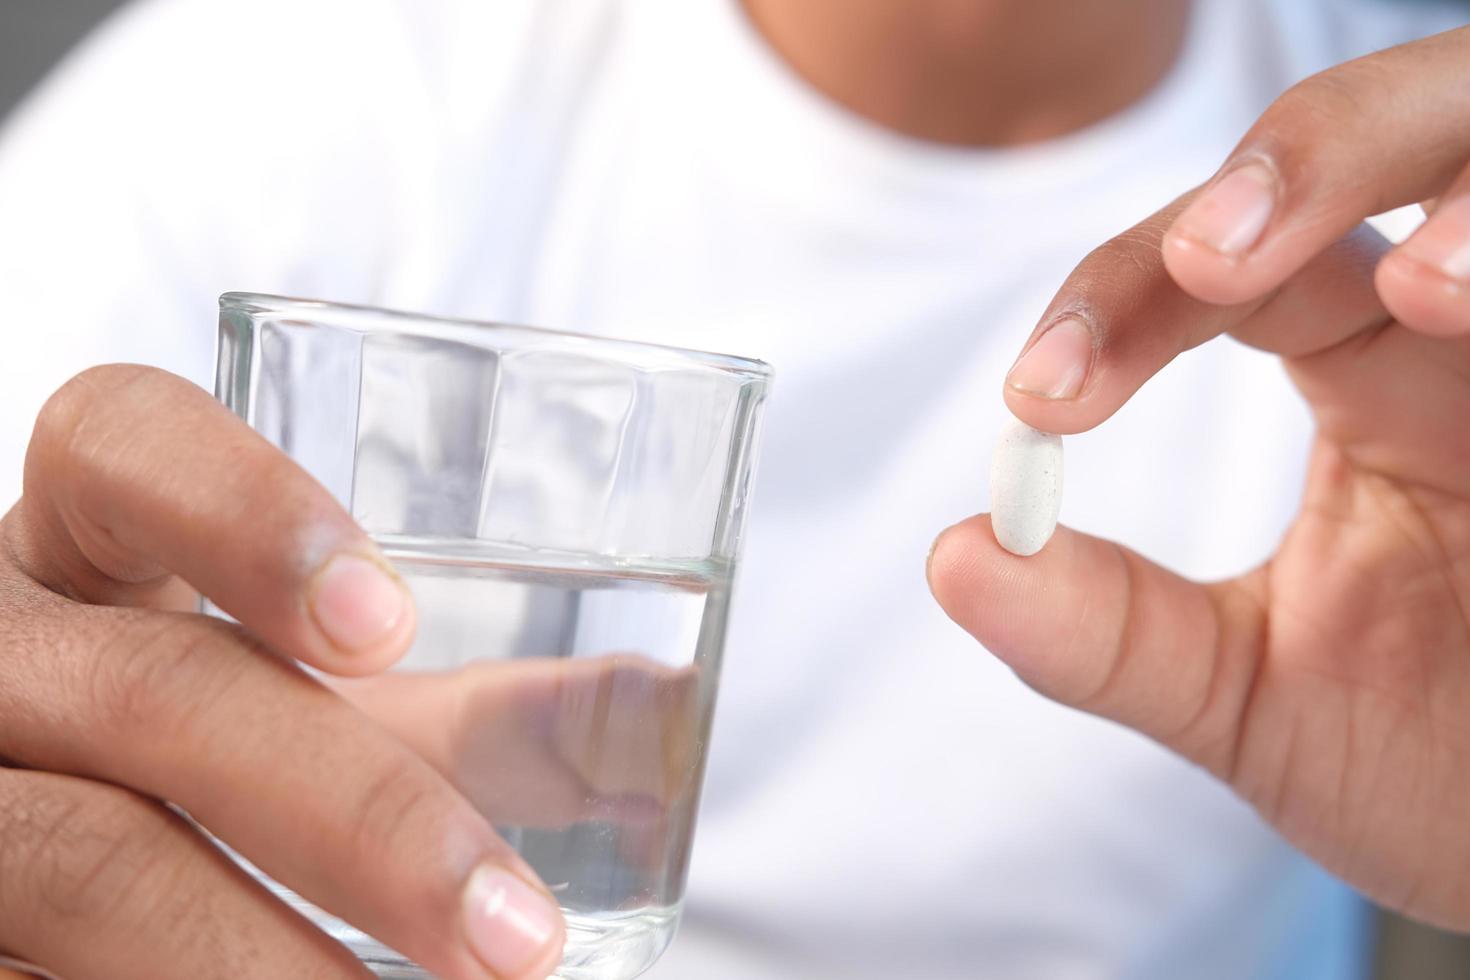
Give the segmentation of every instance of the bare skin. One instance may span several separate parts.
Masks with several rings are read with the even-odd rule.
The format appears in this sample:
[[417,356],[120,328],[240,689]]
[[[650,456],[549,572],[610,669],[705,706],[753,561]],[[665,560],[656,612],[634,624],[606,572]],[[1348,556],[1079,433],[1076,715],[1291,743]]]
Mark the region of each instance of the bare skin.
[[[1243,577],[1210,585],[1187,581],[1112,543],[1063,529],[1035,558],[1019,559],[1000,550],[983,515],[950,528],[937,541],[929,568],[931,588],[951,616],[1043,693],[1148,733],[1227,782],[1302,849],[1385,905],[1449,928],[1470,929],[1470,558],[1470,78],[1470,27],[1342,65],[1289,91],[1254,125],[1213,181],[1091,254],[1064,284],[1010,376],[1005,401],[1022,420],[1050,432],[1075,433],[1101,424],[1174,355],[1225,333],[1278,354],[1316,416],[1317,436],[1301,511],[1270,561]],[[1435,198],[1430,219],[1395,249],[1359,222],[1380,210]],[[1049,387],[1047,375],[1081,383]]]
[[[1178,351],[1227,332],[1280,352],[1319,415],[1319,447],[1302,516],[1270,565],[1234,583],[1186,583],[1109,543],[1065,531],[1029,561],[999,552],[981,516],[945,533],[930,565],[935,594],[957,620],[1047,694],[1134,725],[1222,776],[1312,854],[1383,900],[1436,922],[1470,928],[1466,715],[1470,715],[1470,447],[1466,289],[1432,270],[1414,242],[1380,260],[1384,244],[1350,229],[1380,204],[1436,197],[1441,204],[1419,245],[1470,238],[1470,149],[1466,36],[1358,66],[1283,100],[1232,157],[1266,162],[1278,207],[1260,237],[1227,255],[1205,247],[1212,212],[1192,196],[1092,255],[1064,287],[1037,336],[1068,311],[1084,318],[1088,362],[1080,392],[1050,399],[1018,385],[1006,394],[1013,411],[1040,427],[1071,433],[1099,424]],[[159,800],[175,801],[268,872],[453,980],[545,977],[560,956],[561,925],[514,949],[474,939],[494,901],[470,901],[482,873],[498,874],[527,915],[555,910],[550,897],[454,782],[455,756],[394,738],[391,718],[376,720],[297,668],[295,660],[343,677],[376,674],[402,654],[414,630],[411,609],[373,624],[325,584],[336,560],[381,565],[381,555],[324,490],[195,387],[154,371],[116,367],[85,373],[52,399],[30,447],[24,497],[0,525],[0,948],[70,978],[365,977],[363,967],[267,894]],[[1059,135],[1124,107],[1159,79],[1176,53],[1185,3],[824,1],[750,2],[753,19],[804,76],[855,111],[912,137],[996,146]],[[605,788],[658,802],[678,797],[679,752],[667,766]],[[240,619],[240,628],[186,612],[195,587]],[[677,718],[686,712],[679,684],[655,677],[653,700]],[[567,777],[594,784],[607,773],[571,752]],[[443,703],[436,685],[419,683],[425,711]],[[371,712],[371,680],[354,693]]]
[[[293,659],[344,676],[378,673],[404,652],[415,630],[411,602],[360,604],[401,590],[389,575],[367,589],[359,572],[387,568],[373,543],[319,484],[202,390],[160,370],[116,365],[89,370],[63,387],[42,411],[28,453],[23,496],[0,527],[0,950],[67,978],[368,977],[351,955],[273,897],[160,800],[171,801],[278,880],[454,980],[544,978],[558,960],[565,930],[550,894],[448,778],[377,723],[300,670]],[[486,911],[512,904],[538,928],[517,944],[498,928],[487,945]],[[193,587],[209,595],[243,626],[191,613]],[[357,568],[344,592],[336,575]]]
[[[578,818],[590,791],[648,833],[629,833],[627,847],[651,859],[686,801],[693,677],[618,658],[565,673],[552,664],[447,677],[370,678],[401,656],[413,635],[412,600],[362,577],[383,557],[322,488],[197,388],[155,371],[116,367],[86,372],[53,397],[30,444],[24,497],[0,524],[0,949],[73,980],[181,977],[364,977],[364,968],[250,879],[160,801],[171,801],[283,883],[452,980],[543,978],[559,959],[564,932],[550,895],[493,831],[486,814],[549,824]],[[1126,107],[1159,79],[1176,53],[1188,0],[987,0],[751,2],[752,17],[799,71],[856,111],[910,136],[993,145],[1047,138]],[[657,743],[648,772],[610,771],[556,706],[593,696],[611,679],[646,692],[646,706],[614,733]],[[240,620],[239,628],[191,614],[196,588]],[[459,719],[449,741],[425,741],[415,713]],[[499,764],[496,783],[464,776],[530,752],[550,760],[534,770]],[[487,872],[511,889],[505,902],[476,888]],[[349,589],[324,585],[344,559],[355,568]],[[338,677],[335,691],[296,669],[296,660]],[[547,722],[537,742],[517,718],[529,713]],[[509,941],[507,928],[557,919]]]
[[777,52],[813,86],[847,108],[891,130],[925,140],[967,146],[1005,146],[1044,140],[1077,130],[1130,106],[1156,85],[1176,59],[1184,37],[1190,6],[1188,0],[800,0],[744,0],[750,18]]

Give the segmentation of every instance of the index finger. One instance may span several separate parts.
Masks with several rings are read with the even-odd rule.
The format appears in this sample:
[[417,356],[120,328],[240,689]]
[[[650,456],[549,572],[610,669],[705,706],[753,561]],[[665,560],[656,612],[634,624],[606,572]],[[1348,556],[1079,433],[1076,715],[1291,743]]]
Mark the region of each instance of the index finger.
[[1037,429],[1062,434],[1086,431],[1108,418],[1132,396],[1144,382],[1181,353],[1224,333],[1275,353],[1296,357],[1326,349],[1356,334],[1382,326],[1389,318],[1373,287],[1373,270],[1388,243],[1364,225],[1318,254],[1301,272],[1273,291],[1247,302],[1229,306],[1212,305],[1187,293],[1174,281],[1164,263],[1163,244],[1166,232],[1195,196],[1196,190],[1091,252],[1064,282],[1006,379],[1005,399],[1012,413]]
[[113,365],[84,371],[52,396],[40,415],[27,457],[24,497],[4,523],[10,549],[26,573],[54,591],[94,604],[169,606],[171,575],[177,575],[239,621],[274,650],[337,674],[364,674],[383,669],[407,649],[415,627],[410,595],[371,540],[323,486],[201,389],[163,371],[131,365]]

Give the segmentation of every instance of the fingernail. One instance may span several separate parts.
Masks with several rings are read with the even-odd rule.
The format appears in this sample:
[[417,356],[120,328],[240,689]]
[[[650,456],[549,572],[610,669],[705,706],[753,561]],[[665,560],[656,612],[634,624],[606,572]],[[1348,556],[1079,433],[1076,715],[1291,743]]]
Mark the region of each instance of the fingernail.
[[385,569],[367,558],[351,554],[338,554],[318,573],[310,595],[310,607],[317,624],[336,646],[347,651],[370,649],[388,637],[399,625],[407,613],[409,601],[405,588]]
[[1239,257],[1254,246],[1268,223],[1276,201],[1274,173],[1263,164],[1251,163],[1231,171],[1213,184],[1178,217],[1171,233],[1191,239],[1227,257]]
[[488,969],[502,977],[515,977],[545,957],[561,922],[561,912],[539,892],[510,872],[494,866],[484,866],[475,871],[466,886],[464,912],[468,939],[474,953]]
[[1093,344],[1091,332],[1083,321],[1076,317],[1066,317],[1047,329],[1013,366],[1006,379],[1007,385],[1015,390],[1048,399],[1061,400],[1074,398],[1081,390],[1092,362]]
[[1401,246],[1401,251],[1407,256],[1440,272],[1448,278],[1470,283],[1470,194],[1442,203],[1431,218]]

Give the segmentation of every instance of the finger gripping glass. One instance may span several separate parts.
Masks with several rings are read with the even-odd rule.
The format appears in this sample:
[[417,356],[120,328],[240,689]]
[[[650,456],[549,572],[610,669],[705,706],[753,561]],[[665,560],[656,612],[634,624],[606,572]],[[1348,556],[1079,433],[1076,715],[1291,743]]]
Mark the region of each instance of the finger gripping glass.
[[[415,646],[390,674],[355,682],[323,679],[396,731],[447,756],[433,760],[527,860],[557,896],[569,923],[565,980],[611,980],[636,976],[654,961],[672,938],[682,901],[735,564],[750,494],[757,430],[771,372],[758,361],[523,327],[479,323],[233,292],[222,297],[216,392],[223,402],[320,481],[379,543],[413,591],[420,621]],[[428,976],[392,951],[275,885],[277,891],[352,948],[384,978]]]

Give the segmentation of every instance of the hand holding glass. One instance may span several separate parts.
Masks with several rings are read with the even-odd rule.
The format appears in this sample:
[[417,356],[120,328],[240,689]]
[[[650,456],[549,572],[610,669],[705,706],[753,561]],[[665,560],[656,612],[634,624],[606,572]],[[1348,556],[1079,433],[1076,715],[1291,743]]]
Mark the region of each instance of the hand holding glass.
[[[324,679],[444,772],[531,865],[557,897],[568,920],[565,980],[618,980],[643,972],[670,942],[679,916],[714,701],[732,577],[752,479],[754,441],[770,371],[760,362],[627,342],[246,294],[222,297],[217,395],[329,489],[379,544],[409,585],[418,608],[418,639],[393,672],[366,679]],[[427,977],[396,953],[276,887],[386,977]]]

